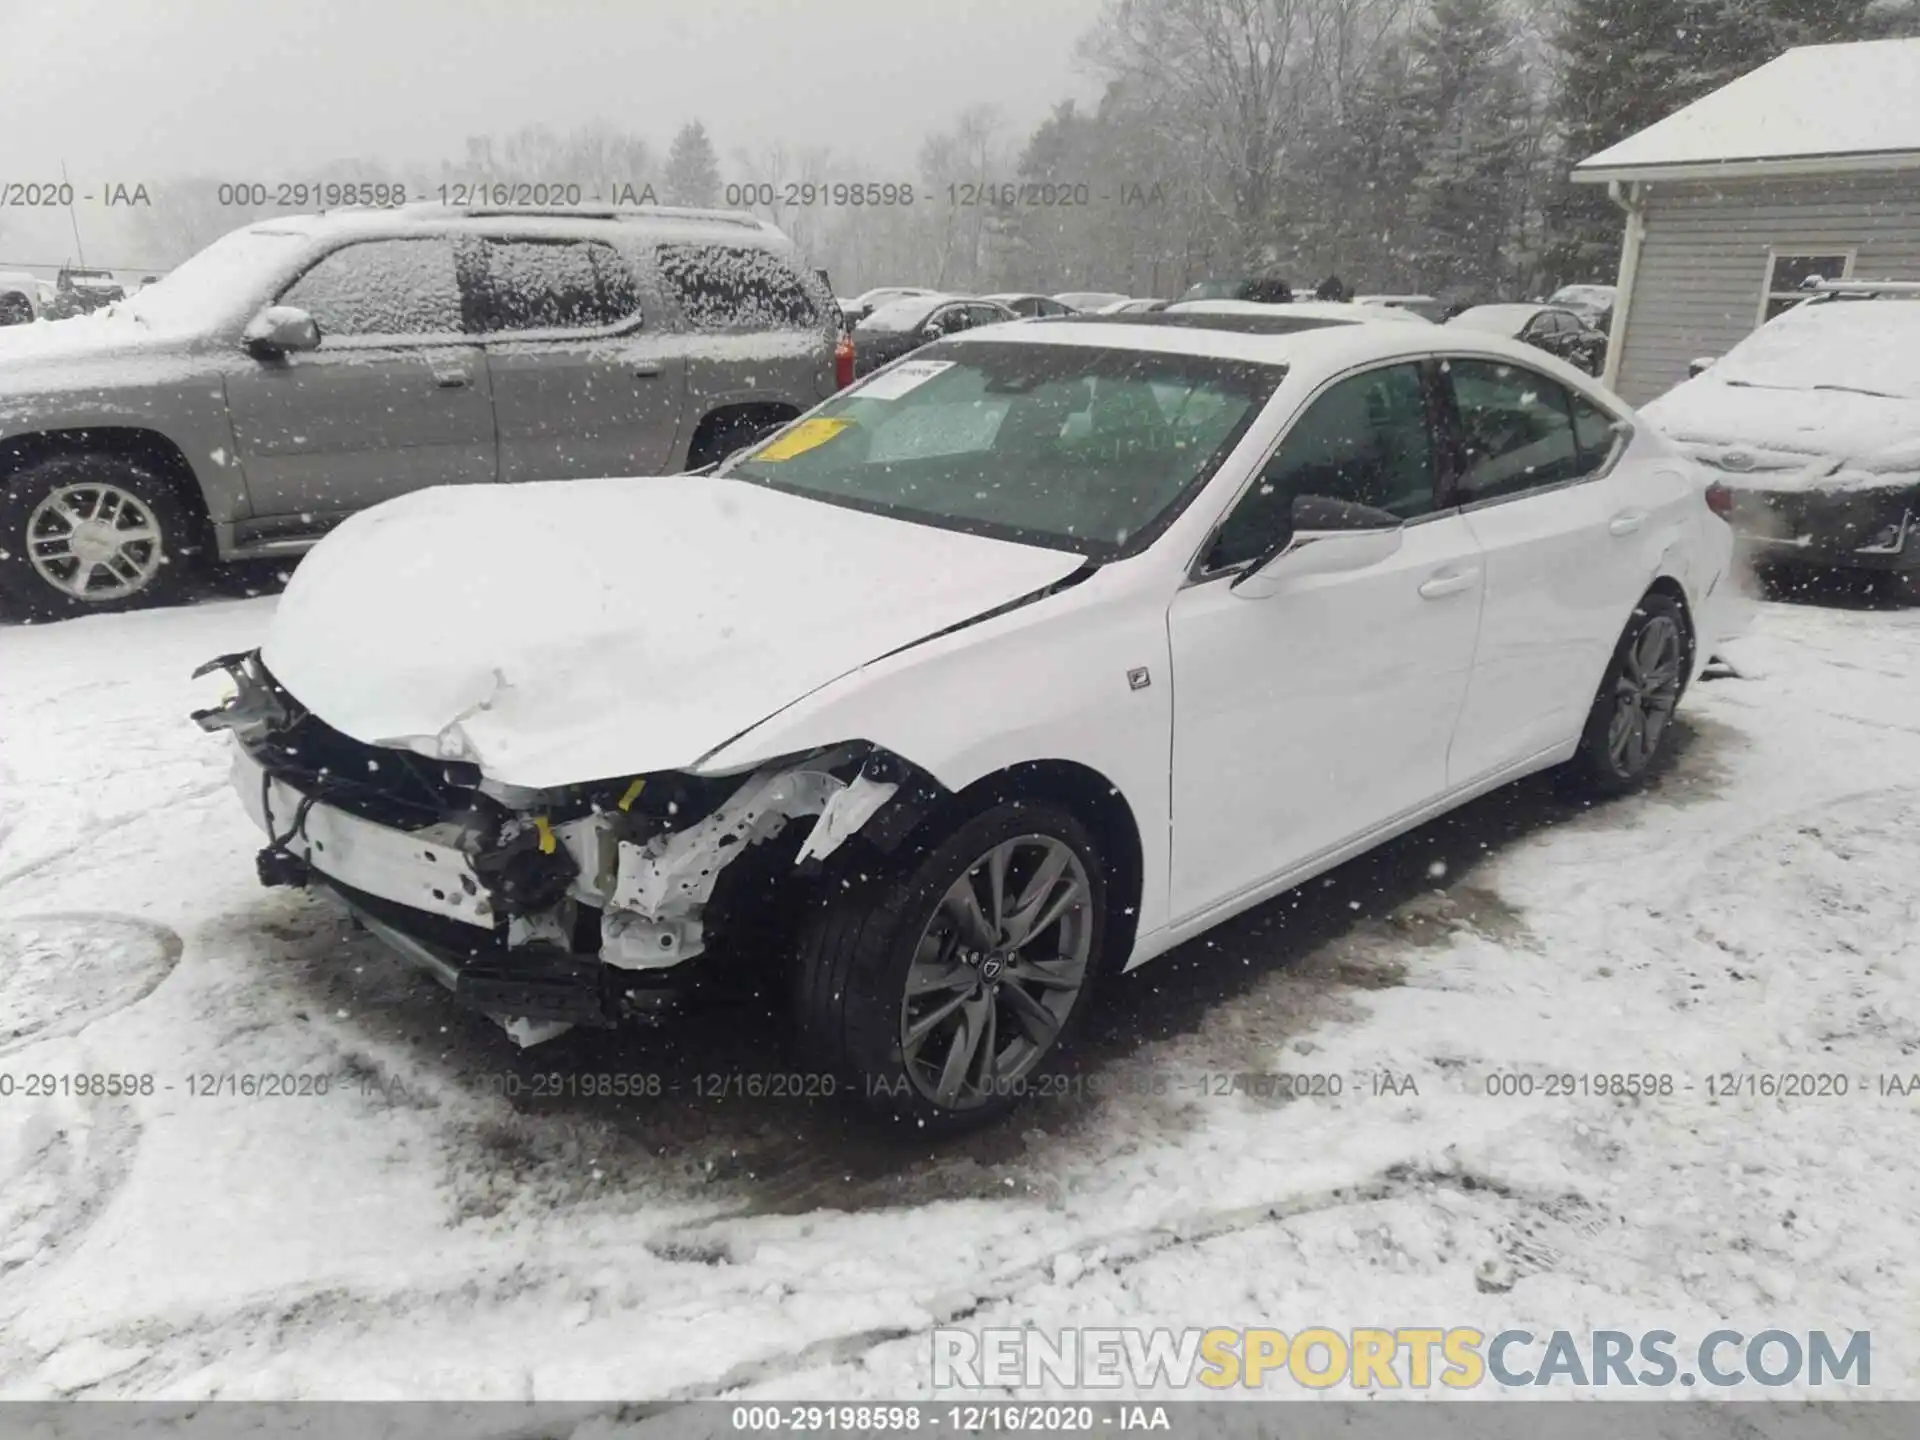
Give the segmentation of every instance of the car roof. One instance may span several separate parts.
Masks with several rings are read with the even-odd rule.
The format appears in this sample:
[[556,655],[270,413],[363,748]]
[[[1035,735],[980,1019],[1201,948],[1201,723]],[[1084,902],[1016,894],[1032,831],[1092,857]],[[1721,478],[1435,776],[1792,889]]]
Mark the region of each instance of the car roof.
[[1267,302],[1222,299],[1177,302],[1162,313],[1187,314],[1292,316],[1297,318],[1349,323],[1380,323],[1404,325],[1427,325],[1432,323],[1415,313],[1388,306],[1319,301]]
[[948,339],[944,344],[998,343],[1079,346],[1301,366],[1328,373],[1364,363],[1435,354],[1474,352],[1536,368],[1590,392],[1593,382],[1539,349],[1483,331],[1464,336],[1434,325],[1322,322],[1282,333],[1167,321],[1167,311],[1145,316],[1078,316],[1042,319],[969,331]]
[[399,237],[418,230],[460,230],[608,238],[612,235],[651,242],[689,241],[791,249],[791,243],[780,229],[745,212],[658,206],[496,207],[443,205],[429,202],[386,208],[349,208],[261,220],[248,228],[263,233],[298,234],[322,239],[345,235],[357,238]]

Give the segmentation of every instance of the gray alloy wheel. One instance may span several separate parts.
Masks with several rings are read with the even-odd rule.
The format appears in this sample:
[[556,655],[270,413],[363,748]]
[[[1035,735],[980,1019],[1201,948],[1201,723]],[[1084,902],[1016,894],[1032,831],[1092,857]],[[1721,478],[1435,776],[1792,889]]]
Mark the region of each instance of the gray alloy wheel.
[[1679,625],[1670,615],[1653,614],[1624,651],[1614,689],[1614,706],[1607,730],[1607,757],[1622,778],[1638,778],[1657,753],[1680,696],[1686,647]]
[[41,499],[28,516],[25,535],[27,558],[40,578],[53,589],[87,603],[125,600],[148,588],[166,561],[163,531],[155,515],[140,497],[112,483],[83,481],[58,486]]
[[970,1110],[1016,1091],[1051,1049],[1085,987],[1094,943],[1094,895],[1085,866],[1069,845],[1053,836],[1027,833],[999,842],[969,865],[941,897],[916,946],[901,1003],[899,1039],[905,1071],[918,1092],[942,1110]]

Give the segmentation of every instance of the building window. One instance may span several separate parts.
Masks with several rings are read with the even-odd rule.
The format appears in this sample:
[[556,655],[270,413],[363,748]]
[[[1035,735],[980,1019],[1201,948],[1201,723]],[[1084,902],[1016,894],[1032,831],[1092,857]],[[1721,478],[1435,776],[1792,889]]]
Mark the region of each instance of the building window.
[[1854,258],[1853,251],[1833,252],[1772,251],[1770,257],[1760,322],[1764,324],[1806,297],[1806,293],[1801,287],[1810,279],[1836,280],[1849,278]]

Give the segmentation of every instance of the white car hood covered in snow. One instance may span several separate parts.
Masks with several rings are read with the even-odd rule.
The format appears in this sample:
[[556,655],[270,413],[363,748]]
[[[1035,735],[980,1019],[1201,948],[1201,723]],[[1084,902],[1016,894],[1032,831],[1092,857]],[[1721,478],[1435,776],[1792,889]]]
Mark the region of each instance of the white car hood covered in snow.
[[709,477],[659,477],[429,489],[350,518],[304,559],[280,602],[263,649],[264,662],[289,692],[330,725],[361,741],[476,762],[495,780],[535,788],[692,766],[701,756],[813,690],[878,657],[1064,578],[1084,564],[1079,556],[879,517],[741,482]]
[[[1838,488],[1887,483],[1892,476],[1920,471],[1920,401],[1834,390],[1804,390],[1727,384],[1709,371],[1640,409],[1646,420],[1703,461],[1734,470],[1750,464],[1754,485]],[[1847,462],[1841,474],[1829,475],[1835,461]],[[1741,475],[1725,476],[1729,483],[1739,484]]]

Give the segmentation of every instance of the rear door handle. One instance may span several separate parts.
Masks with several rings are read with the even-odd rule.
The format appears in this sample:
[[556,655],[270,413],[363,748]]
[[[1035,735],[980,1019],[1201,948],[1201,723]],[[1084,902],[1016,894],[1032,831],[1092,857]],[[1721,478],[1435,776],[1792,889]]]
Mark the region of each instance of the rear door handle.
[[434,373],[436,384],[439,388],[454,389],[466,387],[470,382],[470,376],[467,372],[450,371]]
[[1443,570],[1432,575],[1417,588],[1423,598],[1438,599],[1469,589],[1479,577],[1478,567],[1459,570]]
[[1644,510],[1630,510],[1621,512],[1612,518],[1608,525],[1609,533],[1615,536],[1625,536],[1635,533],[1641,528],[1648,517],[1648,512]]
[[659,364],[649,363],[641,363],[633,365],[631,373],[638,378],[657,378],[662,372],[662,368]]

